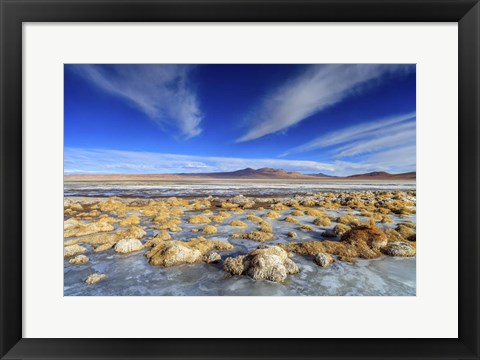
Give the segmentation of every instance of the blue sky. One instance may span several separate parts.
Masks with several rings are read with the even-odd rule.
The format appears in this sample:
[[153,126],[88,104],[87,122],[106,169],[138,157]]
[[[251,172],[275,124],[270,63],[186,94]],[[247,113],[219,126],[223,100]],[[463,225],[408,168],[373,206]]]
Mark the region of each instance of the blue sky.
[[270,167],[305,173],[322,173],[344,175],[372,171],[404,172],[416,170],[416,65],[363,65],[359,64],[309,65],[83,65],[64,66],[65,173],[172,173],[230,171],[248,167],[255,168]]

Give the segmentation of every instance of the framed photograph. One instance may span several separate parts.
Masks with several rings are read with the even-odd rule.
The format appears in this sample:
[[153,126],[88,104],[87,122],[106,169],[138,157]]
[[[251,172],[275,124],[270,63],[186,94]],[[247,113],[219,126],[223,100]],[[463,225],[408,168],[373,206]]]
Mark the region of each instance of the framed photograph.
[[477,1],[315,1],[311,2],[161,1],[1,1],[1,94],[0,219],[1,317],[0,356],[5,359],[32,358],[349,358],[479,358],[479,238],[478,234],[479,180],[479,128],[480,6]]

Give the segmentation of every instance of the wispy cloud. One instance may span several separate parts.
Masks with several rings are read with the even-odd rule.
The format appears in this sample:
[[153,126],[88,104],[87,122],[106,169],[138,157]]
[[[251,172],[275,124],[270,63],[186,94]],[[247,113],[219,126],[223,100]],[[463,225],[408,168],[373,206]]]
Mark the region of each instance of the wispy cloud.
[[193,66],[186,65],[132,65],[121,64],[117,65],[67,65],[72,67],[99,88],[107,92],[127,100],[143,112],[152,120],[164,128],[174,127],[181,137],[190,138],[198,135],[202,132],[200,125],[202,118],[196,93],[192,88],[189,78]]
[[252,117],[250,129],[236,141],[240,142],[252,140],[284,130],[321,111],[343,100],[359,90],[364,86],[372,83],[375,79],[379,79],[383,76],[400,72],[414,71],[414,65],[359,65],[312,65],[303,74],[285,84],[265,98],[259,108]]
[[405,114],[393,116],[348,127],[340,130],[327,133],[308,142],[284,152],[281,156],[285,156],[294,153],[306,152],[322,148],[337,146],[332,150],[333,156],[341,158],[376,151],[386,148],[405,145],[407,143],[415,143],[416,125],[416,114],[413,112]]
[[376,171],[401,172],[416,171],[416,113],[408,113],[364,123],[328,133],[307,143],[287,151],[282,156],[321,149],[325,149],[324,153],[337,160],[336,165],[343,162],[337,159],[349,160],[345,164],[358,163]]
[[373,165],[344,162],[325,163],[305,160],[285,160],[262,158],[250,159],[252,158],[217,157],[171,154],[148,152],[124,151],[105,149],[90,149],[66,148],[64,158],[64,173],[71,173],[144,173],[186,173],[207,172],[233,171],[248,167],[255,168],[267,167],[280,168],[290,171],[298,171],[308,173],[320,172],[337,173],[349,172],[356,170],[374,169]]

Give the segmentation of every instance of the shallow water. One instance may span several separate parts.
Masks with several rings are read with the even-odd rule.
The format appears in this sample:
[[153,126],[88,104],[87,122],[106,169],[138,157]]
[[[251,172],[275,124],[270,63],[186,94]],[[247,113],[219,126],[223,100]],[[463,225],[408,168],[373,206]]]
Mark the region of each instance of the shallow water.
[[415,190],[415,182],[389,181],[365,182],[357,181],[353,182],[341,181],[334,182],[324,181],[318,182],[280,181],[264,183],[260,181],[207,181],[195,183],[187,182],[145,182],[141,183],[89,182],[65,182],[64,187],[64,196],[99,197],[111,196],[148,198],[178,196],[226,196],[245,195],[260,196],[265,195],[269,196],[308,193],[328,191],[355,191],[378,190],[382,191]]
[[[325,269],[316,265],[310,256],[294,255],[292,259],[301,268],[299,273],[288,277],[284,284],[279,284],[267,281],[255,281],[247,277],[231,276],[223,271],[222,264],[197,264],[176,266],[168,268],[149,265],[144,255],[146,250],[127,255],[117,254],[112,250],[101,253],[87,252],[91,262],[84,265],[72,265],[64,260],[64,295],[99,296],[143,296],[147,295],[192,296],[218,295],[235,296],[256,295],[260,296],[277,295],[295,296],[300,295],[332,296],[353,295],[379,296],[384,295],[409,296],[416,295],[416,258],[397,258],[385,256],[375,260],[360,260],[355,264],[337,261],[329,268]],[[245,220],[246,214],[234,214],[225,223],[217,226],[219,232],[215,235],[206,238],[227,241],[235,246],[233,250],[220,253],[223,261],[227,256],[235,256],[255,249],[261,244],[250,240],[232,239],[228,236],[234,233],[244,233],[257,229],[254,224],[247,222],[248,228],[231,227],[227,225],[231,220],[239,219]],[[299,236],[294,241],[322,240],[321,232],[334,226],[323,227],[310,224],[315,217],[301,216],[296,219],[313,226],[314,231],[304,232],[297,225],[280,220],[266,219],[271,223],[277,239],[266,244],[286,243],[293,240],[286,236],[287,231],[294,230]],[[194,212],[190,212],[182,217],[182,232],[173,234],[173,238],[185,240],[201,235],[190,230],[204,226],[186,224],[186,219]],[[107,278],[94,285],[86,285],[83,280],[93,272],[106,274]],[[391,217],[397,222],[408,220],[415,221],[415,215],[405,218]],[[336,216],[344,212],[326,211],[330,215]],[[381,227],[394,227],[396,224],[382,224]],[[254,211],[258,215],[263,215],[266,211]],[[290,212],[282,212],[281,220]],[[148,230],[148,236],[153,235],[153,230]],[[368,220],[360,217],[362,221]]]

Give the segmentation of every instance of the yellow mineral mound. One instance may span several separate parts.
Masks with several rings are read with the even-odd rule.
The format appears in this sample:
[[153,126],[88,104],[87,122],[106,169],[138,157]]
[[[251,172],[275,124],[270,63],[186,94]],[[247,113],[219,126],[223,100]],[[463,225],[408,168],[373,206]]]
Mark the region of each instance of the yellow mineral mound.
[[[182,207],[188,205],[188,200],[184,199],[179,199],[175,197],[171,197],[167,199],[167,202],[172,208],[177,207]],[[206,200],[202,203],[209,203],[208,200]]]
[[216,227],[212,225],[207,225],[202,229],[203,234],[209,235],[216,234],[218,231]]
[[159,243],[153,249],[146,253],[146,257],[148,258],[151,265],[172,266],[191,263],[202,262],[204,259],[204,255],[214,250],[221,251],[231,250],[233,246],[226,242],[215,240],[208,240],[203,237],[199,237],[186,242],[172,240]]
[[260,231],[253,231],[253,232],[246,234],[236,234],[232,235],[232,238],[243,239],[254,240],[252,241],[263,242],[268,241],[273,239],[274,236],[273,233]]
[[106,201],[100,203],[99,207],[102,212],[112,213],[119,209],[125,208],[125,204],[124,204],[120,201],[113,198],[111,198]]
[[275,211],[282,211],[289,210],[289,207],[286,205],[281,203],[277,203],[272,205],[271,204],[270,208]]
[[163,224],[167,222],[170,217],[170,214],[168,213],[160,213],[154,218],[153,223],[156,224]]
[[314,230],[313,227],[307,224],[300,224],[300,229],[304,230],[305,231],[312,231]]
[[[250,214],[247,216],[247,220],[255,223],[260,223],[264,220],[260,217],[255,215]],[[275,214],[279,215],[278,213]]]
[[221,205],[222,208],[229,209],[238,208],[239,206],[240,205],[235,203],[229,202],[222,202]]
[[280,216],[281,215],[277,212],[275,211],[270,211],[264,215],[267,218],[278,219]]
[[331,221],[330,218],[323,216],[324,217],[319,217],[315,219],[314,218],[313,224],[315,225],[324,227],[329,226],[331,225]]
[[202,215],[193,215],[189,217],[188,222],[190,224],[207,224],[211,222],[211,220],[209,217]]
[[395,230],[404,238],[404,239],[412,241],[416,241],[416,233],[415,228],[411,228],[413,227],[407,223],[399,223]]
[[175,219],[172,219],[161,225],[158,225],[156,228],[160,230],[167,230],[173,232],[180,232],[181,230],[182,229],[178,226],[177,226],[179,222]]
[[105,214],[104,214],[99,217],[99,221],[104,222],[109,224],[113,224],[118,222],[118,219],[111,217]]
[[308,199],[301,202],[302,207],[303,206],[308,207],[314,207],[316,205],[316,201],[311,199]]
[[83,237],[79,239],[74,240],[80,243],[92,245],[99,245],[107,243],[114,243],[119,240],[118,239],[118,235],[114,233],[102,233],[98,234],[95,234]]
[[325,214],[322,210],[316,209],[309,209],[305,211],[305,214],[309,216],[313,216],[317,217],[324,216]]
[[143,228],[139,226],[132,226],[126,230],[121,230],[116,233],[116,234],[120,239],[123,238],[131,238],[140,239],[147,235],[146,234],[145,230],[143,230]]
[[100,220],[96,222],[85,223],[78,221],[74,224],[69,220],[64,222],[64,234],[64,238],[81,236],[88,235],[100,232],[109,232],[114,230],[114,227],[112,225],[105,221]]
[[377,227],[373,226],[361,226],[352,229],[346,232],[341,238],[341,242],[355,246],[357,248],[362,249],[369,248],[375,250],[381,249],[387,245],[388,239],[386,234],[382,230]]
[[105,243],[95,247],[94,252],[96,253],[106,251],[114,247],[116,243],[114,242],[110,242],[112,243]]
[[352,226],[359,226],[360,224],[360,223],[359,219],[351,215],[345,215],[337,218],[336,221],[337,222],[341,224]]
[[105,278],[106,278],[106,276],[105,274],[101,274],[95,273],[90,275],[85,279],[85,283],[91,285],[89,284],[94,284],[100,281]]
[[230,218],[232,215],[229,213],[225,211],[220,211],[217,215],[221,216],[225,218]]
[[86,248],[77,244],[75,244],[73,245],[65,246],[64,249],[64,258],[69,257],[84,253],[88,250]]
[[171,240],[172,238],[170,234],[165,230],[161,230],[161,231],[152,237],[153,238],[148,239],[144,246],[147,247],[152,247],[161,242]]
[[334,227],[333,232],[334,234],[338,236],[341,236],[351,229],[352,228],[348,226],[343,224],[338,224]]
[[358,256],[358,252],[354,247],[347,244],[336,241],[325,240],[323,241],[297,242],[292,242],[285,244],[278,245],[288,251],[296,253],[302,255],[307,255],[314,256],[319,253],[326,253],[334,255],[354,257]]
[[140,224],[140,218],[137,216],[131,216],[129,217],[124,219],[119,222],[120,227],[121,226],[138,225]]
[[90,260],[89,259],[87,256],[83,255],[78,255],[73,258],[69,260],[69,263],[75,265],[81,265],[86,263]]
[[229,224],[230,226],[241,227],[247,227],[248,225],[242,221],[240,220],[232,220]]
[[184,215],[184,211],[182,209],[176,208],[178,209],[174,209],[169,213],[172,215],[176,216],[180,216]]
[[271,224],[265,221],[263,221],[259,223],[260,227],[259,230],[262,232],[273,233],[273,230]]
[[285,217],[284,221],[287,222],[292,223],[296,223],[294,224],[300,223],[298,222],[300,221],[295,218],[291,216],[286,216],[288,217]]

